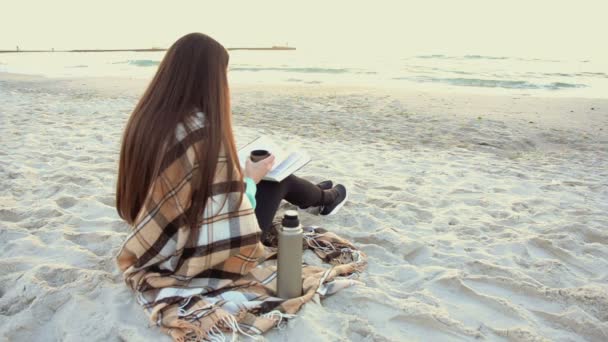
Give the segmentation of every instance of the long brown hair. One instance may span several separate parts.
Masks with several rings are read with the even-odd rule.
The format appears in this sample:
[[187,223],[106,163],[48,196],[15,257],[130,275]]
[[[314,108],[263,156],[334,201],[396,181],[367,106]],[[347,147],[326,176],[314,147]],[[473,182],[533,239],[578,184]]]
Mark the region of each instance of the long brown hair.
[[[222,45],[210,37],[200,33],[191,33],[177,40],[168,50],[153,79],[131,115],[124,132],[120,156],[116,196],[116,205],[119,216],[129,223],[133,224],[155,179],[159,176],[166,160],[173,160],[179,156],[166,154],[180,149],[169,149],[165,147],[174,140],[176,129],[180,123],[185,125],[186,130],[203,141],[202,148],[196,149],[198,164],[198,172],[194,186],[191,205],[185,217],[191,228],[200,221],[211,193],[219,157],[222,149],[226,155],[227,180],[236,180],[240,182],[227,182],[226,186],[237,187],[237,189],[225,189],[226,192],[240,191],[242,200],[242,174],[239,167],[231,120],[229,88],[227,79],[228,53]],[[204,113],[204,127],[200,129],[193,129],[187,124],[198,111]]]

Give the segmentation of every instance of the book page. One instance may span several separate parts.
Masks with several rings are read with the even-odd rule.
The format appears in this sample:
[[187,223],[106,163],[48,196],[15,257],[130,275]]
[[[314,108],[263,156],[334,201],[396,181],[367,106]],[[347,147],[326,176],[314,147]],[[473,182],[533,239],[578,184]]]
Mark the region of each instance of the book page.
[[305,151],[297,150],[294,147],[282,148],[270,138],[266,136],[260,136],[241,148],[238,152],[238,157],[242,168],[244,168],[247,159],[249,158],[251,151],[261,149],[266,150],[275,156],[275,162],[273,167],[269,173],[263,179],[278,182],[279,182],[305,165],[310,161],[310,157]]
[[310,156],[306,152],[301,151],[291,153],[287,159],[267,175],[264,179],[279,182],[288,176],[292,174],[301,168],[305,165],[311,160]]
[[284,172],[300,158],[300,156],[296,153],[291,153],[288,157],[288,158],[278,165],[275,162],[275,167],[269,172],[268,176],[274,178]]

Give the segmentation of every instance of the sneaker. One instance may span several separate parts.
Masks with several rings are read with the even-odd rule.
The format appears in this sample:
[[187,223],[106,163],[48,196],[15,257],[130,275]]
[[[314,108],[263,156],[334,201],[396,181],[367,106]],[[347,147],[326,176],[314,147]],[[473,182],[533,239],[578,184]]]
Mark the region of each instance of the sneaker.
[[323,190],[328,190],[332,188],[333,188],[333,182],[330,180],[325,180],[327,181],[323,181],[317,184],[316,183],[317,187],[318,187]]
[[337,184],[332,190],[336,190],[338,194],[334,202],[328,205],[320,207],[320,215],[325,216],[333,215],[337,213],[341,207],[345,204],[348,198],[348,194],[345,187],[341,184]]
[[[318,187],[322,190],[328,190],[333,188],[333,182],[330,180],[325,180],[315,185]],[[298,207],[303,210],[310,208],[308,207]]]

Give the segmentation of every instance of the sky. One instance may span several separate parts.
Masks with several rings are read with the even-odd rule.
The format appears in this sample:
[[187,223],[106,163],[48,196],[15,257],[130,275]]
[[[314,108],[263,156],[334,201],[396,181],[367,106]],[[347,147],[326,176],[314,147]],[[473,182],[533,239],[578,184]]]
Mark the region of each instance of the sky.
[[400,1],[380,0],[370,1],[314,0],[220,1],[60,0],[2,0],[0,7],[0,49],[14,49],[18,45],[23,49],[141,48],[167,47],[183,34],[196,31],[209,34],[227,47],[283,45],[287,43],[300,49],[336,51],[370,54],[397,53],[407,55],[430,53],[457,54],[484,54],[496,56],[608,58],[608,48],[605,43],[608,27],[608,0],[503,0],[406,0]]

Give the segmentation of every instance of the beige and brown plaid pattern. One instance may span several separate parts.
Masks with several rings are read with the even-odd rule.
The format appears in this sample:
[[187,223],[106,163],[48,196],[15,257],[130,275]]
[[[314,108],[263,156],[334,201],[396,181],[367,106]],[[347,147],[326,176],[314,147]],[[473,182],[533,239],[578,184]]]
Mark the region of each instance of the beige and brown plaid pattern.
[[[129,235],[117,256],[117,264],[124,275],[126,284],[136,292],[138,301],[149,315],[151,321],[177,341],[214,339],[228,332],[255,336],[261,334],[297,312],[304,303],[315,297],[322,297],[357,282],[348,276],[358,272],[365,263],[364,256],[349,243],[336,236],[313,230],[306,233],[308,245],[321,257],[328,255],[340,256],[340,260],[325,260],[338,264],[329,269],[307,266],[303,270],[304,296],[288,300],[275,297],[276,283],[275,248],[263,246],[260,241],[261,233],[251,205],[245,195],[239,206],[239,192],[222,193],[222,183],[235,181],[227,178],[225,157],[220,157],[214,181],[215,185],[206,207],[202,223],[198,228],[192,229],[186,224],[185,217],[193,191],[192,186],[198,164],[194,149],[203,148],[200,134],[178,134],[173,148],[178,149],[178,159],[165,162],[160,175],[154,183]],[[353,254],[352,258],[343,258],[347,254]]]

